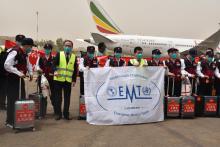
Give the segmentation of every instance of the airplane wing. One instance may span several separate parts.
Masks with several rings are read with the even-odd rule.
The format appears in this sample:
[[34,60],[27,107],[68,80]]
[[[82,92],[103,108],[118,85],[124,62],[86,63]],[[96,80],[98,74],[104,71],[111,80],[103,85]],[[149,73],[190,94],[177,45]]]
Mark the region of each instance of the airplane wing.
[[[214,49],[214,51],[217,49],[220,42],[220,28],[219,30],[203,41],[194,47],[190,49],[196,49],[199,55],[203,54],[208,48],[210,48]],[[185,55],[189,53],[187,52],[190,50],[185,50],[187,51],[181,52],[181,55]]]

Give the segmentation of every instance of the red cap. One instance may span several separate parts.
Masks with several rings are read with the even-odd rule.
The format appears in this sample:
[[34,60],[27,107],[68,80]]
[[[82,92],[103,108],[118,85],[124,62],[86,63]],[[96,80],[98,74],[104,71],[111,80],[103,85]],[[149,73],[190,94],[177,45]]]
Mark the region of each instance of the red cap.
[[12,41],[8,40],[5,40],[5,48],[8,49],[13,47],[16,46],[16,43]]

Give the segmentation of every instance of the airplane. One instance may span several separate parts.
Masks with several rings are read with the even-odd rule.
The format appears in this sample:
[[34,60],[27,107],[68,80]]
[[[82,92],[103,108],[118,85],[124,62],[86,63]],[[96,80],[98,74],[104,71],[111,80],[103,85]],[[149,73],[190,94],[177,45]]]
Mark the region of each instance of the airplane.
[[[146,36],[130,35],[126,35],[114,22],[107,13],[96,0],[88,0],[90,11],[91,9],[92,16],[98,30],[101,33],[91,33],[92,38],[88,39],[78,39],[76,40],[81,41],[89,43],[95,45],[99,45],[105,46],[109,50],[113,50],[115,46],[116,47],[120,47],[119,46],[123,48],[123,54],[130,55],[132,55],[135,47],[139,46],[143,48],[143,55],[150,58],[152,50],[156,49],[160,49],[163,55],[167,57],[167,50],[171,48],[175,48],[179,49],[180,55],[185,55],[187,54],[189,50],[193,48],[197,50],[199,54],[200,54],[204,53],[207,48],[213,48],[215,51],[220,50],[220,29],[216,32],[204,40],[194,39],[184,39],[178,38],[160,37]],[[106,35],[99,34],[103,33]]]

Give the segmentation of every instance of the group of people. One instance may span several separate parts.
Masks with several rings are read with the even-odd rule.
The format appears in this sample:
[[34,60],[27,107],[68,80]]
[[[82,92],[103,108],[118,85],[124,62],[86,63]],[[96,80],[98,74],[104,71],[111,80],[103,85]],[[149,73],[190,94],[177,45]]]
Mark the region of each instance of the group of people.
[[[159,48],[152,51],[152,57],[150,61],[143,58],[143,49],[140,47],[134,47],[134,57],[130,59],[127,63],[122,56],[123,49],[120,47],[115,47],[113,56],[109,56],[102,67],[113,67],[134,66],[138,67],[155,66],[161,66],[167,69],[165,85],[166,90],[166,95],[179,96],[181,95],[181,90],[182,80],[188,76],[193,86],[193,92],[202,95],[212,95],[212,90],[215,89],[217,95],[220,95],[220,86],[217,85],[220,83],[220,53],[214,54],[213,49],[209,48],[203,56],[198,56],[196,49],[190,49],[188,54],[184,58],[180,58],[179,50],[175,48],[170,48],[168,51],[168,58],[161,60],[162,54]],[[70,121],[72,118],[69,113],[71,92],[72,86],[75,86],[78,73],[80,78],[80,94],[84,96],[84,89],[83,72],[91,68],[97,68],[101,67],[100,61],[96,54],[95,47],[93,46],[88,46],[86,54],[78,60],[76,55],[73,52],[73,42],[69,40],[65,40],[63,43],[63,48],[53,57],[51,53],[53,46],[48,43],[44,45],[45,56],[39,58],[36,65],[36,69],[39,75],[38,82],[39,83],[41,74],[44,74],[50,84],[51,95],[50,99],[52,104],[56,120],[59,120],[63,118]],[[7,85],[7,118],[6,122],[7,126],[13,126],[14,121],[15,101],[21,96],[22,99],[26,98],[25,87],[25,82],[24,80],[28,74],[30,82],[33,78],[33,70],[28,57],[34,44],[33,39],[27,38],[23,35],[16,35],[16,45],[13,47],[6,50],[7,54],[7,57],[4,63],[4,66],[6,73],[4,78],[1,74],[1,84]],[[1,108],[5,108],[5,100],[1,94],[0,102]],[[62,92],[64,92],[64,106],[62,111]],[[105,47],[101,46],[100,45],[99,50],[105,50]]]

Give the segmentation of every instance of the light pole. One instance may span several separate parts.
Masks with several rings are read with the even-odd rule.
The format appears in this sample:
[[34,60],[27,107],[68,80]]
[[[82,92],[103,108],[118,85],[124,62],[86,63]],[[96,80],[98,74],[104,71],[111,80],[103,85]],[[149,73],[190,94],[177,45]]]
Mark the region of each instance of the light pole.
[[38,22],[38,17],[39,13],[40,12],[36,11],[37,21],[36,31],[37,35],[37,42],[38,40],[38,33],[39,29]]

